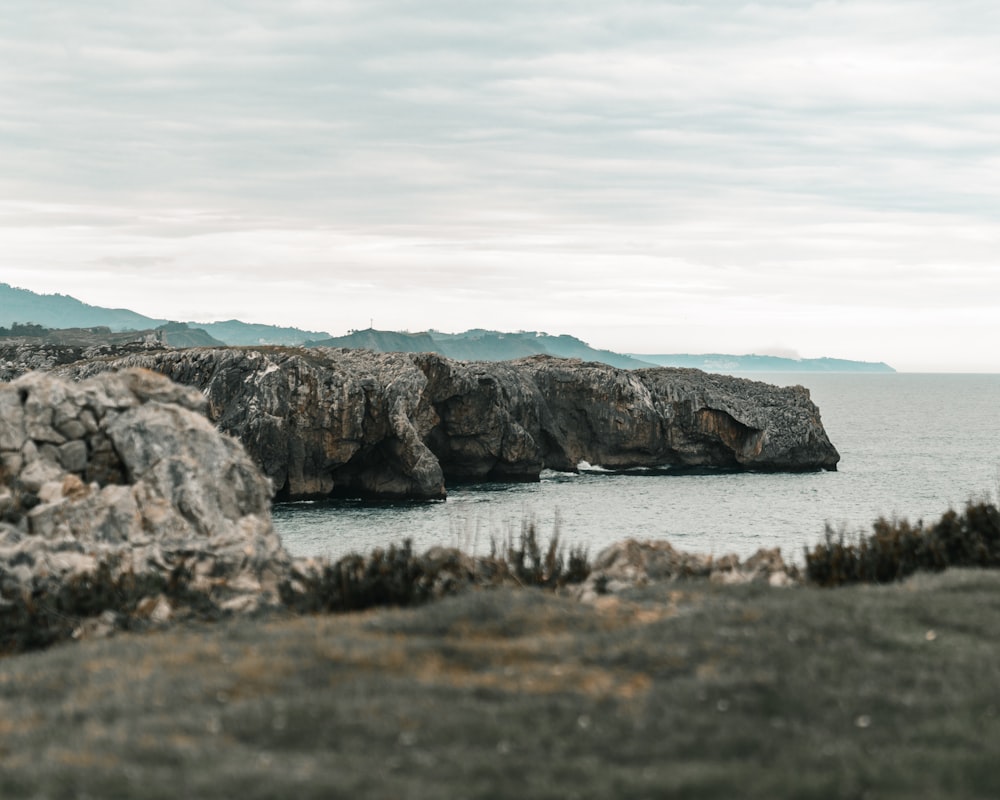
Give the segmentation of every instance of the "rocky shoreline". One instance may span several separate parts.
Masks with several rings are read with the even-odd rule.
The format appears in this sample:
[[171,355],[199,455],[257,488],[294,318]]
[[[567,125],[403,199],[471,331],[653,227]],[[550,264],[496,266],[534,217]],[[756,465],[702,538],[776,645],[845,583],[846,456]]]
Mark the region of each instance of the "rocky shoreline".
[[128,367],[148,368],[205,394],[210,420],[238,439],[273,482],[280,501],[342,495],[384,500],[445,498],[449,481],[536,481],[544,468],[573,472],[581,461],[611,469],[675,466],[776,471],[835,470],[839,458],[804,387],[785,388],[687,369],[663,368],[629,371],[598,364],[542,356],[501,363],[456,362],[433,354],[381,353],[344,349],[267,347],[154,350],[85,360],[56,368],[58,373],[77,379]]
[[[406,548],[330,561],[291,558],[273,529],[270,516],[271,485],[236,439],[217,430],[204,415],[211,399],[150,370],[128,369],[74,382],[48,373],[31,373],[0,387],[0,653],[42,647],[63,639],[169,624],[178,620],[281,611],[345,610],[370,604],[418,602],[477,585],[521,584],[523,576],[505,557],[475,557],[440,547],[418,556]],[[798,577],[775,553],[761,553],[742,564],[733,555],[719,560],[679,553],[665,543],[629,542],[600,553],[592,566],[561,579],[552,572],[553,554],[521,556],[541,571],[539,584],[565,588],[584,600],[651,581],[699,576],[727,582],[762,581],[786,585]]]

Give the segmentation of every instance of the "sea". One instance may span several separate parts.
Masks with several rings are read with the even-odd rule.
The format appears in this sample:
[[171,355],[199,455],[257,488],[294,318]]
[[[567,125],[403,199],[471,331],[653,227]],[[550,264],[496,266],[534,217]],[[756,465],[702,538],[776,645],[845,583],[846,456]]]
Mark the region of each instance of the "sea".
[[291,554],[337,558],[352,552],[365,553],[409,538],[419,552],[434,545],[457,546],[469,552],[488,553],[491,541],[500,543],[532,525],[544,542],[556,534],[564,545],[586,548],[592,557],[609,544],[626,538],[667,540],[680,549],[717,555],[734,553],[744,559],[760,548],[780,547],[787,561],[804,563],[804,550],[823,540],[827,529],[850,536],[868,532],[878,517],[933,521],[950,508],[961,510],[969,500],[996,500],[1000,485],[1000,374],[876,374],[786,373],[754,375],[752,379],[780,385],[800,384],[809,389],[829,437],[842,456],[837,471],[790,474],[704,471],[694,475],[654,469],[619,473],[584,467],[579,473],[544,472],[538,483],[450,485],[446,502],[377,504],[358,501],[304,502],[275,505],[274,524]]

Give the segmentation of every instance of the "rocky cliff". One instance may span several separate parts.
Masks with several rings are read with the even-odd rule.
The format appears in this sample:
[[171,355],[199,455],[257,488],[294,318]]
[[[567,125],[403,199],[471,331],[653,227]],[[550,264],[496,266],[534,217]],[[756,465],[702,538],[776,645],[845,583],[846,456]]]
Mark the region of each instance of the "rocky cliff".
[[345,494],[387,499],[444,497],[446,481],[536,481],[542,469],[575,470],[581,461],[613,469],[664,466],[794,471],[835,469],[840,456],[827,438],[818,410],[802,387],[785,388],[692,370],[664,368],[629,371],[598,364],[542,356],[501,363],[457,362],[432,354],[379,353],[329,348],[222,348],[148,352],[84,361],[58,370],[77,378],[124,367],[145,367],[203,392],[211,420],[239,439],[275,484],[279,500]]
[[[630,462],[647,451],[623,438],[616,447],[592,432],[563,440],[557,422],[572,395],[564,384],[550,406],[539,400],[547,381],[570,381],[559,370],[575,373],[574,365],[544,361],[510,365],[496,375],[434,357],[366,359],[331,351],[319,363],[305,360],[301,351],[224,351],[174,353],[158,367],[191,370],[187,377],[204,379],[208,396],[147,369],[127,368],[74,382],[36,371],[0,387],[0,654],[41,647],[61,639],[161,626],[176,620],[281,610],[316,612],[421,602],[474,585],[529,584],[554,588],[588,579],[586,559],[572,553],[566,564],[555,540],[545,555],[531,535],[497,555],[473,557],[439,546],[418,557],[407,545],[337,560],[291,559],[272,528],[269,509],[272,486],[237,440],[221,432],[205,418],[215,395],[225,401],[213,411],[220,422],[267,435],[254,439],[263,454],[280,439],[287,448],[271,466],[305,483],[307,489],[337,490],[340,480],[378,492],[437,491],[444,474],[535,475],[550,453],[571,462],[577,452],[607,452]],[[733,555],[718,559],[680,553],[665,543],[628,541],[599,554],[592,577],[576,594],[585,599],[652,581],[700,576],[727,582],[759,580],[785,584],[795,577],[776,553],[762,552],[742,565]],[[608,417],[593,423],[593,430],[614,425],[623,412],[613,403]],[[714,423],[705,427],[713,436],[728,428]],[[285,416],[271,421],[268,409],[280,409]],[[331,431],[358,439],[322,438]],[[99,367],[91,361],[76,369],[91,372]],[[310,473],[323,457],[329,464]]]

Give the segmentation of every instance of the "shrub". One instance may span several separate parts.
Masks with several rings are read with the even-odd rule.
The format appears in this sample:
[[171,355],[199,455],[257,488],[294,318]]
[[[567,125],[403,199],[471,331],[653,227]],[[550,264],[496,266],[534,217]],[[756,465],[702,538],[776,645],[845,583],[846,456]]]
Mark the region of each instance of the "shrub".
[[558,588],[570,583],[581,583],[589,576],[590,568],[587,549],[577,546],[572,547],[568,554],[560,543],[558,531],[554,531],[543,554],[535,522],[522,522],[521,531],[516,543],[510,536],[500,546],[495,539],[491,540],[490,560],[500,575],[509,575],[522,585],[549,588]]
[[871,536],[858,536],[853,542],[842,532],[835,534],[828,525],[824,541],[805,554],[807,580],[823,586],[835,586],[853,583],[887,583],[901,579],[918,570],[940,571],[950,566],[969,566],[992,567],[1000,566],[1000,511],[995,504],[984,502],[970,502],[962,514],[950,509],[937,523],[927,526],[920,520],[915,526],[904,520],[888,521],[882,517],[874,523]]
[[320,571],[306,579],[306,591],[298,594],[291,592],[288,586],[283,587],[283,601],[300,611],[313,612],[334,612],[360,610],[378,606],[410,606],[427,599],[425,572],[419,559],[413,554],[411,540],[406,540],[401,546],[391,545],[387,551],[377,547],[368,557],[357,554],[350,554],[333,563],[325,564]]
[[568,555],[554,533],[544,551],[539,543],[534,523],[525,523],[516,544],[509,538],[502,547],[492,540],[490,556],[473,558],[452,550],[440,550],[432,555],[419,556],[413,553],[411,540],[407,539],[401,546],[391,545],[387,551],[377,547],[369,556],[350,554],[310,575],[299,576],[306,591],[293,591],[287,583],[282,590],[283,601],[292,609],[307,612],[338,612],[362,610],[382,606],[413,606],[472,585],[489,586],[514,582],[520,585],[553,589],[585,580],[591,569],[584,548],[571,548]]

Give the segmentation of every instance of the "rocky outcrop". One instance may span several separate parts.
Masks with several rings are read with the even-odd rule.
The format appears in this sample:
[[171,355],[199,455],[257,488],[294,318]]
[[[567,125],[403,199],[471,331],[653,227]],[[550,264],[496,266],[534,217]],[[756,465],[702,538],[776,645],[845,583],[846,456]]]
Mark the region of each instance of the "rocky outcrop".
[[786,564],[779,549],[761,549],[744,561],[733,553],[719,557],[677,550],[668,541],[628,539],[611,545],[600,552],[593,561],[589,575],[584,582],[574,589],[574,595],[586,602],[592,602],[601,596],[655,583],[699,578],[722,584],[763,583],[776,587],[792,586],[802,582],[800,574],[796,566]]
[[53,331],[50,335],[41,337],[0,338],[0,382],[9,382],[31,371],[50,371],[79,362],[119,357],[136,352],[163,349],[163,343],[157,339],[156,331],[145,334],[114,334],[68,335],[73,332]]
[[130,366],[147,367],[203,392],[209,416],[221,429],[239,438],[273,482],[280,499],[321,497],[337,492],[388,498],[438,498],[444,496],[444,475],[438,460],[423,441],[437,422],[433,408],[423,399],[428,379],[408,358],[399,354],[378,355],[348,351],[331,358],[327,351],[277,348],[259,349],[226,348],[173,351],[79,364],[68,372],[77,377]]
[[791,471],[834,470],[840,456],[829,441],[808,391],[801,386],[782,388],[759,382],[687,369],[661,368],[626,371],[595,364],[545,358],[515,362],[537,388],[549,413],[544,434],[551,443],[545,465],[557,469],[572,469],[581,461],[609,468],[669,466]]
[[[419,357],[402,370],[397,358],[368,359],[366,378],[342,369],[337,384],[326,363],[304,363],[299,352],[226,351],[221,356],[238,360],[227,366],[216,350],[190,354],[174,363],[211,374],[206,395],[150,370],[128,367],[72,383],[48,373],[31,373],[0,387],[0,654],[42,646],[61,639],[167,623],[173,620],[282,609],[302,612],[341,611],[387,604],[414,604],[476,585],[516,584],[558,588],[587,579],[590,569],[583,554],[572,550],[567,562],[554,540],[547,551],[535,541],[533,529],[498,554],[468,556],[452,549],[436,548],[418,556],[406,545],[339,560],[291,559],[272,528],[269,508],[272,486],[235,438],[219,432],[204,415],[216,396],[258,402],[242,415],[228,401],[214,411],[220,422],[259,420],[271,385],[270,410],[296,393],[304,396],[303,411],[318,405],[355,440],[333,439],[348,466],[355,455],[381,451],[394,473],[379,472],[377,458],[371,458],[373,482],[386,473],[414,483],[423,471],[439,482],[443,467],[463,472],[515,465],[537,470],[551,452],[572,460],[577,448],[592,455],[600,438],[558,441],[558,448],[539,449],[544,435],[561,435],[553,416],[564,412],[572,393],[566,392],[550,407],[537,399],[545,380],[559,381],[564,364],[514,364],[489,377],[475,366]],[[775,551],[762,551],[743,564],[733,555],[719,559],[680,553],[665,542],[629,541],[601,552],[579,595],[585,599],[658,580],[704,576],[727,582],[757,580],[786,584],[794,575]],[[259,369],[227,389],[215,382],[255,362]],[[281,419],[310,431],[325,430],[314,416],[302,421],[288,413]],[[630,439],[608,446],[609,459],[629,451]],[[238,392],[244,386],[256,387],[249,396]]]
[[218,431],[204,415],[208,401],[198,392],[151,371],[132,368],[73,383],[45,373],[31,373],[0,387],[0,655],[45,646],[62,639],[106,635],[118,630],[157,627],[176,621],[279,610],[304,612],[337,611],[422,602],[474,585],[519,582],[501,559],[469,557],[453,549],[435,548],[420,556],[408,544],[329,562],[324,559],[291,559],[271,526],[270,509],[272,486],[235,439]]
[[269,509],[271,486],[235,440],[219,433],[203,414],[205,401],[201,394],[149,371],[126,370],[74,384],[43,373],[32,373],[0,388],[0,652],[45,644],[71,634],[82,635],[89,626],[122,627],[143,619],[162,623],[177,615],[255,611],[280,604],[279,584],[286,580],[291,561],[271,525]]
[[686,369],[661,368],[629,371],[598,364],[542,356],[501,363],[457,362],[432,354],[377,353],[327,348],[224,348],[160,351],[78,363],[60,370],[77,378],[124,367],[145,367],[200,390],[206,398],[209,416],[223,430],[239,438],[274,483],[280,500],[342,494],[387,498],[443,498],[447,481],[532,481],[546,468],[574,471],[581,461],[612,469],[667,466],[792,471],[835,469],[839,456],[825,434],[818,410],[803,387],[784,388]]

